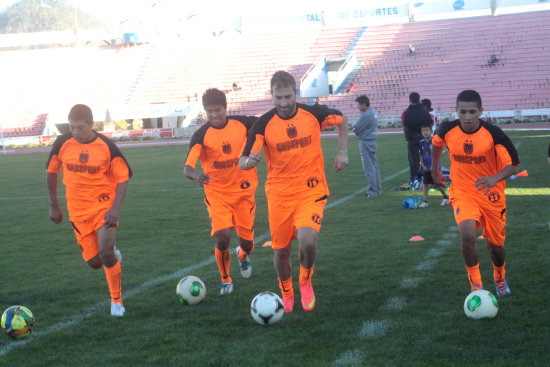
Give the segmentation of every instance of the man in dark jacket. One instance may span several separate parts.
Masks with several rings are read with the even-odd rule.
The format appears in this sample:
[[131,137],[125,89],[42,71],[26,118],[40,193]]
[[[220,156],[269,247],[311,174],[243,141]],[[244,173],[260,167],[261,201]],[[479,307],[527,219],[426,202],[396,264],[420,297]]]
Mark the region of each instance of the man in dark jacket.
[[410,172],[410,178],[411,186],[413,186],[415,180],[419,169],[419,154],[420,142],[423,138],[421,132],[421,127],[423,123],[432,121],[432,120],[428,112],[420,102],[420,95],[416,92],[412,92],[409,96],[410,106],[402,113],[402,119],[405,137],[407,141]]

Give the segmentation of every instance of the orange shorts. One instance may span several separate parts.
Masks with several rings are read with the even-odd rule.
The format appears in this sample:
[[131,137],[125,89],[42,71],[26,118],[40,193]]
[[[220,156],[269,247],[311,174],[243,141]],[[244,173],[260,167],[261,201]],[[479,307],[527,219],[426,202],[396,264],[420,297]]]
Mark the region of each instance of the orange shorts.
[[204,198],[211,222],[211,236],[214,236],[217,231],[228,228],[231,229],[236,228],[237,235],[241,238],[252,241],[254,236],[254,222],[256,205],[255,204],[254,195],[243,196],[239,195],[230,195],[214,192],[209,192],[208,196]]
[[315,196],[308,196],[301,198],[268,197],[268,211],[271,235],[272,248],[279,249],[286,247],[290,242],[296,238],[296,229],[303,227],[309,227],[314,228],[318,233],[320,230],[324,210],[327,200],[327,195],[321,197]]
[[496,246],[503,246],[505,241],[506,207],[495,208],[490,206],[490,204],[480,204],[480,203],[470,199],[462,199],[454,197],[451,197],[450,202],[453,208],[456,222],[458,226],[463,220],[474,219],[476,222],[476,230],[481,226],[483,230],[483,236],[492,244]]
[[104,208],[95,213],[84,216],[74,217],[71,218],[71,222],[78,244],[80,247],[83,257],[86,262],[99,254],[99,250],[97,232],[104,224],[104,215],[110,208]]

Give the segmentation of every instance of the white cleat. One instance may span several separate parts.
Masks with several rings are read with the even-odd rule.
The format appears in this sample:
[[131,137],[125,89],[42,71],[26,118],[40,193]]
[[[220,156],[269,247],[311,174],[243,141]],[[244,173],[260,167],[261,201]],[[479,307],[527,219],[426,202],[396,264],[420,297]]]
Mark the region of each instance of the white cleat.
[[236,253],[240,266],[240,272],[243,278],[248,278],[251,276],[252,266],[251,262],[249,260],[248,255],[245,260],[240,260],[239,256],[238,256],[240,248],[240,246],[239,245],[236,249]]
[[233,283],[223,283],[220,288],[220,295],[222,295],[232,293],[233,289]]
[[111,316],[121,317],[124,315],[125,311],[125,310],[124,306],[120,303],[112,302],[111,305]]

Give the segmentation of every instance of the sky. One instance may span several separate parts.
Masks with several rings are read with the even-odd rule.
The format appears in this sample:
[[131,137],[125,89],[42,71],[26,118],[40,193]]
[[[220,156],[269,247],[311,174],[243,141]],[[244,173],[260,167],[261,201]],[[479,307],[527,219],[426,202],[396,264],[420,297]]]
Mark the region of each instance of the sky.
[[[70,4],[75,4],[84,11],[101,19],[110,24],[119,23],[126,18],[133,17],[148,17],[154,10],[164,6],[171,15],[178,13],[182,15],[197,13],[209,14],[209,17],[246,15],[255,12],[272,12],[276,11],[287,12],[291,10],[295,12],[312,5],[316,7],[320,5],[326,8],[322,1],[300,0],[279,0],[275,3],[250,0],[129,0],[67,0]],[[0,9],[1,11],[20,0],[0,0]],[[364,0],[363,3],[371,3],[375,4],[378,0]],[[327,5],[331,4],[327,1]]]
[[[80,9],[96,17],[109,25],[114,26],[129,20],[136,22],[150,20],[152,24],[158,24],[167,19],[184,20],[194,14],[199,14],[194,18],[193,26],[205,26],[219,25],[223,30],[239,16],[248,16],[258,14],[283,15],[302,15],[310,11],[321,8],[325,10],[340,9],[347,6],[356,7],[359,2],[363,8],[384,6],[380,0],[339,0],[335,1],[323,0],[278,0],[274,1],[242,0],[65,0]],[[20,0],[0,0],[0,11],[19,1]],[[392,3],[404,3],[408,0],[393,0]],[[433,0],[424,0],[424,3],[435,1]],[[423,4],[420,0],[416,4]],[[50,0],[41,0],[46,3]]]

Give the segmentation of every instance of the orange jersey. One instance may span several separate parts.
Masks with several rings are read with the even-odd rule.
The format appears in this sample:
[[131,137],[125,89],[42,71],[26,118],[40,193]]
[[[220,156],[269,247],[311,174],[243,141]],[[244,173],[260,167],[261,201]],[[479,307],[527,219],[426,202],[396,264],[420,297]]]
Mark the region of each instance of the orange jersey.
[[66,195],[68,211],[71,217],[84,216],[96,212],[104,208],[110,208],[114,199],[117,184],[128,180],[132,173],[129,165],[117,146],[110,140],[102,134],[96,133],[96,137],[93,141],[83,144],[74,139],[70,133],[66,133],[56,139],[51,150],[46,166],[49,173],[58,173],[62,168],[63,172],[63,182],[66,187]]
[[462,130],[459,120],[442,123],[432,139],[432,145],[440,147],[447,146],[451,163],[450,171],[451,179],[450,196],[465,198],[485,203],[489,200],[494,207],[505,207],[505,197],[504,192],[506,184],[504,180],[499,181],[484,197],[485,189],[478,191],[475,185],[476,180],[482,177],[495,175],[505,167],[509,165],[519,165],[519,160],[517,152],[511,141],[499,127],[480,119],[481,124],[478,130],[472,133],[467,133]]
[[266,186],[266,194],[285,195],[306,194],[314,189],[319,197],[330,194],[326,183],[323,153],[321,147],[321,130],[342,123],[343,117],[341,111],[330,109],[324,105],[318,105],[310,106],[298,103],[296,114],[288,119],[281,118],[274,109],[261,116],[254,124],[250,132],[243,154],[245,156],[249,156],[251,152],[260,153],[263,146],[268,169]]
[[239,169],[238,164],[240,156],[245,144],[248,131],[257,117],[237,116],[228,116],[226,125],[222,128],[216,128],[208,122],[196,131],[191,138],[188,155],[185,164],[195,169],[196,163],[200,159],[204,174],[210,177],[210,182],[204,186],[206,195],[210,191],[214,191],[229,194],[237,194],[254,193],[258,184],[256,168],[246,171]]

